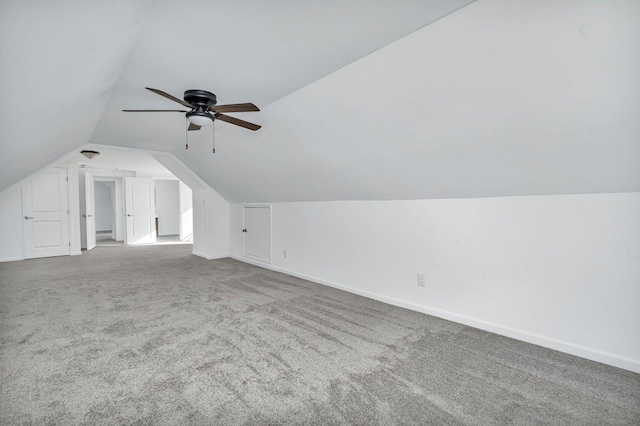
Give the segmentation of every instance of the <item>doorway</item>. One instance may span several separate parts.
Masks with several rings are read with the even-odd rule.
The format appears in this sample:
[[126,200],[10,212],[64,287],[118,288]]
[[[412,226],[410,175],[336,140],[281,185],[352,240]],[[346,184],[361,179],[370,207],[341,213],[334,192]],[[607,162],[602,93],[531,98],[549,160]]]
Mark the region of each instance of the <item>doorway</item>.
[[94,177],[93,192],[94,209],[95,241],[96,246],[124,246],[124,223],[122,185],[122,178]]
[[86,183],[84,192],[86,204],[84,218],[85,219],[86,249],[90,251],[93,247],[146,245],[153,244],[193,244],[193,221],[192,192],[190,188],[178,179],[98,176],[85,172]]
[[157,243],[192,243],[193,239],[193,223],[192,200],[192,192],[185,184],[178,180],[155,179],[156,203],[156,217]]

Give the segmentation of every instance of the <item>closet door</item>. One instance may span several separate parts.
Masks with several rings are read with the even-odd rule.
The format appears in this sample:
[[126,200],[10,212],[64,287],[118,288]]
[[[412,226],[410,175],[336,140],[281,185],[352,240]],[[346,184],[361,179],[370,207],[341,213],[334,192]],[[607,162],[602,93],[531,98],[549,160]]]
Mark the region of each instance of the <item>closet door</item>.
[[156,232],[155,221],[156,217],[155,208],[155,196],[154,183],[153,179],[147,178],[133,178],[125,177],[125,207],[127,219],[126,232],[127,236],[126,245],[153,244],[156,242]]
[[25,258],[34,258],[55,256],[70,255],[69,215],[67,169],[63,168],[54,168],[37,176],[22,186],[23,222],[23,227]]
[[271,231],[270,206],[243,206],[243,244],[244,256],[253,259],[267,262],[271,262]]

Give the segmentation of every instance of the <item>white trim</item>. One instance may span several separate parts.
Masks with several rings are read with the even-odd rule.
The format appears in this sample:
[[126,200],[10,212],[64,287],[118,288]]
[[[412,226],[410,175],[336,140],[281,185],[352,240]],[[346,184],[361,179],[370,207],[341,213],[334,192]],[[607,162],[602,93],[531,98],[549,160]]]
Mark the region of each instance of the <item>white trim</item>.
[[79,200],[80,202],[79,183],[79,168],[77,163],[69,162],[65,162],[60,165],[60,167],[67,167],[68,180],[69,210],[70,251],[70,255],[81,255],[81,230],[80,209]]
[[423,306],[371,292],[335,283],[296,272],[283,268],[237,256],[231,256],[233,259],[313,282],[331,287],[396,306],[423,313],[505,336],[555,350],[627,370],[640,374],[640,361],[626,357],[552,338],[524,331],[447,311],[435,308]]
[[243,207],[256,208],[261,208],[268,207],[270,210],[271,208],[272,204],[268,203],[243,203],[242,205]]
[[249,261],[255,262],[256,265],[272,265],[271,261],[269,260],[262,259],[254,256],[248,255],[243,255],[243,257]]
[[71,189],[71,184],[70,180],[71,176],[70,169],[70,165],[62,165],[57,168],[64,168],[66,174],[67,200],[67,215],[68,237],[68,251],[67,255],[70,256],[72,255],[72,244],[73,240],[72,235],[76,235],[72,228],[73,227],[71,210],[72,210],[71,202],[73,197]]
[[0,258],[0,262],[7,262],[18,261],[25,260],[25,258],[23,257],[10,257],[6,258]]
[[27,181],[20,183],[22,184],[16,188],[19,194],[20,208],[21,215],[20,216],[21,227],[20,232],[20,246],[21,260],[26,260],[25,253],[25,248],[24,229],[23,216],[25,215],[24,210],[24,201],[22,191],[22,185]]
[[203,253],[194,251],[192,251],[192,254],[196,256],[201,257],[207,260],[212,260],[226,258],[230,257],[230,256],[225,254],[219,255],[208,256]]

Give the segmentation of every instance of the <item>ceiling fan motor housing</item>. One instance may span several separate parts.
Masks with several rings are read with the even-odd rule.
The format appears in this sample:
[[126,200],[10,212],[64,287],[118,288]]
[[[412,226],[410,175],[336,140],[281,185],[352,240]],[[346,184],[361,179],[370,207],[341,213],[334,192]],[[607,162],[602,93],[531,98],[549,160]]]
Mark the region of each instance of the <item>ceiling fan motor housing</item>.
[[209,107],[214,105],[218,102],[215,94],[207,91],[194,89],[185,91],[184,96],[184,100],[195,107],[195,109],[186,113],[186,117],[194,124],[201,126],[206,125],[214,121],[216,117],[208,111]]
[[188,90],[184,92],[184,100],[188,103],[197,107],[203,107],[205,110],[214,105],[216,105],[217,101],[216,95],[210,92],[202,90]]

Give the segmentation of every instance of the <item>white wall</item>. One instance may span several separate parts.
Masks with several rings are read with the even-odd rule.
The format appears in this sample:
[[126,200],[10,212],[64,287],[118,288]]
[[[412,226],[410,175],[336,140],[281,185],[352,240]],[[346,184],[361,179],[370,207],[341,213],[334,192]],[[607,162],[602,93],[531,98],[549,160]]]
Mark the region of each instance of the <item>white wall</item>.
[[103,182],[95,182],[94,186],[95,204],[95,221],[96,231],[110,231],[113,229],[112,224],[113,214],[112,195],[110,187]]
[[[640,193],[433,200],[276,203],[272,205],[272,265],[277,269],[388,302],[603,362],[640,372],[640,198]],[[242,257],[241,204],[234,204],[231,209],[232,256]],[[418,272],[426,274],[427,287],[417,287]],[[286,248],[289,257],[282,257]]]
[[207,257],[208,247],[207,224],[206,193],[206,189],[196,189],[192,191],[193,201],[193,224],[194,228],[193,243],[193,254],[202,257]]
[[193,237],[193,197],[192,190],[185,184],[181,181],[179,181],[180,213],[180,220],[179,233],[181,241],[192,241]]
[[207,140],[175,153],[229,202],[274,202],[456,198],[640,191],[640,54],[640,0],[564,0],[560,1],[482,0],[473,3],[262,108],[261,112],[242,117],[264,126],[256,133],[222,123],[216,124],[217,153],[212,155]]
[[20,186],[15,186],[0,194],[0,261],[4,261],[19,260],[24,258],[23,243],[22,203]]
[[193,254],[202,257],[209,259],[228,257],[230,254],[230,205],[221,196],[211,189],[196,189],[192,191],[193,193]]
[[156,215],[158,218],[158,231],[159,235],[178,235],[180,231],[180,205],[179,184],[179,180],[159,180],[154,180],[156,193]]

